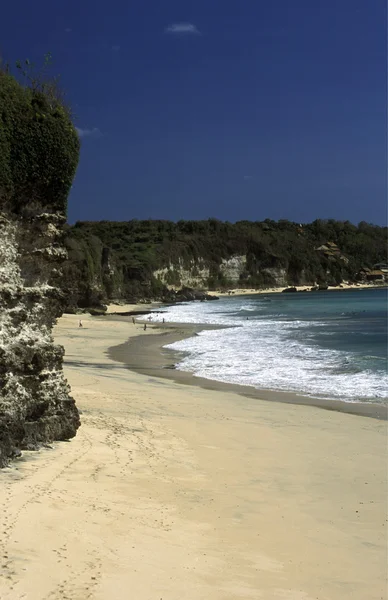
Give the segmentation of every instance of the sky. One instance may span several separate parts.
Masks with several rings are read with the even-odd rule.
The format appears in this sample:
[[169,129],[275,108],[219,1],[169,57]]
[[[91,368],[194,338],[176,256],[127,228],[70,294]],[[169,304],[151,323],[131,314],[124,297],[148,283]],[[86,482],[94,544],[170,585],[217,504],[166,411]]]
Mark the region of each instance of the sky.
[[26,58],[40,65],[46,52],[51,52],[54,61],[53,74],[61,74],[61,83],[74,112],[81,143],[80,162],[69,198],[69,222],[80,220],[181,219],[262,220],[266,218],[308,222],[320,217],[386,224],[387,179],[386,174],[386,75],[387,71],[386,0],[109,0],[13,0],[2,5],[0,24],[0,52],[10,62]]

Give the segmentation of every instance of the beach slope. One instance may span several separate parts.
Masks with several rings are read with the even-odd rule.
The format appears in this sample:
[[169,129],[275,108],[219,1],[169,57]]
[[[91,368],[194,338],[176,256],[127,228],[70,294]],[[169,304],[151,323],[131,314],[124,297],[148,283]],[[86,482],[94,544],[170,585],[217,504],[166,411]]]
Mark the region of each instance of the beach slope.
[[56,340],[66,347],[65,371],[81,414],[82,425],[75,439],[24,456],[0,474],[0,549],[1,563],[0,596],[3,600],[236,600],[240,599],[333,600],[380,600],[386,597],[386,509],[387,487],[386,460],[386,422],[307,406],[264,401],[230,392],[209,390],[135,373],[108,357],[107,348],[124,343],[131,335],[153,335],[157,330],[110,318],[83,317],[83,328],[78,328],[78,317],[67,314],[60,319],[55,331]]

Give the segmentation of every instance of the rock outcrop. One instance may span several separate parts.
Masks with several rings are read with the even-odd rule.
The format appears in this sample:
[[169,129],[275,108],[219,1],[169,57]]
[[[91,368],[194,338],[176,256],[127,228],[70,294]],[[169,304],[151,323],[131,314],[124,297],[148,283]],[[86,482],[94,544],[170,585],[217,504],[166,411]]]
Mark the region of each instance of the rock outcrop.
[[197,290],[192,288],[184,287],[178,291],[172,290],[168,290],[163,297],[163,301],[167,303],[174,303],[196,301],[212,301],[220,299],[216,295],[212,295],[205,292],[201,290]]
[[14,456],[20,454],[21,449],[36,449],[42,444],[55,440],[65,440],[74,436],[79,425],[79,418],[75,403],[69,394],[70,390],[62,372],[63,348],[54,344],[51,331],[56,319],[63,313],[64,300],[62,292],[49,282],[64,257],[64,251],[58,244],[59,228],[64,219],[63,215],[40,213],[25,219],[18,219],[2,211],[0,215],[0,466],[4,466]]
[[158,281],[169,289],[174,289],[180,287],[201,288],[206,287],[210,274],[209,266],[206,266],[204,260],[200,257],[196,260],[190,260],[186,265],[180,258],[175,264],[169,264],[168,266],[155,270],[152,274]]
[[60,266],[66,256],[61,240],[63,225],[66,219],[66,200],[78,161],[79,142],[69,117],[53,97],[47,97],[41,91],[22,87],[11,76],[0,72],[0,334],[0,466],[4,466],[24,449],[33,449],[55,440],[66,440],[74,436],[80,424],[79,415],[62,370],[63,348],[54,344],[51,328],[63,311],[65,297],[59,286],[61,276]]
[[236,285],[239,283],[241,275],[246,271],[247,259],[246,254],[242,255],[237,255],[233,256],[228,259],[222,259],[220,266],[220,272],[225,279],[228,280],[231,284]]
[[[206,259],[200,256],[185,263],[179,259],[175,265],[170,263],[168,266],[154,271],[152,275],[168,288],[173,289],[179,287],[184,288],[207,289],[211,272],[209,266],[206,266]],[[239,284],[241,275],[246,271],[247,258],[246,255],[236,255],[229,258],[221,258],[218,267],[219,274],[232,286]]]

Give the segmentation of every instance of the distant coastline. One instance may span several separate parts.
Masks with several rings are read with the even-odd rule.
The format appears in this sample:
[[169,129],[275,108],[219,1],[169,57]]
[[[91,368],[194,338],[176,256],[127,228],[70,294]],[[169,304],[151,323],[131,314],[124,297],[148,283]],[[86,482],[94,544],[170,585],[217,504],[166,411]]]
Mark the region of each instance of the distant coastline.
[[[134,316],[146,313],[150,310],[154,310],[158,308],[163,308],[163,306],[169,306],[171,302],[154,301],[154,302],[139,302],[135,304],[129,304],[124,301],[113,302],[107,306],[107,310],[100,313],[101,316],[105,315],[113,315],[124,316],[127,312]],[[240,288],[232,289],[227,291],[223,290],[203,290],[209,296],[223,297],[253,295],[259,295],[283,293],[285,289],[284,287],[278,287],[274,288],[256,289],[250,288]],[[360,284],[344,284],[339,287],[328,287],[327,291],[334,292],[381,289],[388,289],[388,284],[384,282],[382,285]],[[302,292],[304,293],[311,292],[311,286],[295,286],[298,293]],[[312,293],[323,293],[318,291]],[[88,312],[87,308],[84,312]]]
[[356,226],[348,222],[318,220],[304,224],[282,221],[244,222],[230,223],[210,219],[206,221],[182,221],[176,222],[152,220],[117,222],[79,222],[66,230],[65,244],[69,257],[63,271],[62,286],[67,298],[68,312],[92,308],[99,310],[111,302],[180,302],[184,291],[193,290],[200,292],[211,289],[213,294],[265,294],[283,291],[288,286],[297,287],[298,291],[308,290],[312,287],[333,290],[387,284],[388,270],[386,251],[387,228],[362,223]]
[[[273,288],[257,289],[239,288],[228,290],[229,291],[219,290],[214,291],[212,290],[206,291],[210,295],[223,297],[232,295],[239,296],[248,295],[263,294],[282,293],[287,288],[281,287],[271,287]],[[383,289],[388,288],[388,284],[385,282],[379,285],[362,283],[358,284],[346,284],[344,283],[339,286],[330,286],[324,291],[338,291],[336,292],[353,290],[372,289]],[[311,285],[305,285],[301,286],[294,286],[297,292],[309,292],[313,291]]]

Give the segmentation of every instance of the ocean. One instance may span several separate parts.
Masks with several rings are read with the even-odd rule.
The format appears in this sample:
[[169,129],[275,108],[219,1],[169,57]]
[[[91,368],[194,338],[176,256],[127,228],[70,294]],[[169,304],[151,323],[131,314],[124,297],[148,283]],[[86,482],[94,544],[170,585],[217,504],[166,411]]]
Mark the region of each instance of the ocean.
[[166,347],[184,353],[175,368],[206,378],[229,383],[247,385],[259,389],[296,392],[301,395],[324,399],[338,399],[349,402],[385,403],[388,395],[387,350],[387,289],[362,289],[351,291],[307,292],[225,297],[217,301],[184,303],[167,307],[166,312],[153,315],[153,321],[164,319],[168,322],[225,325],[225,329],[205,330],[189,338]]

